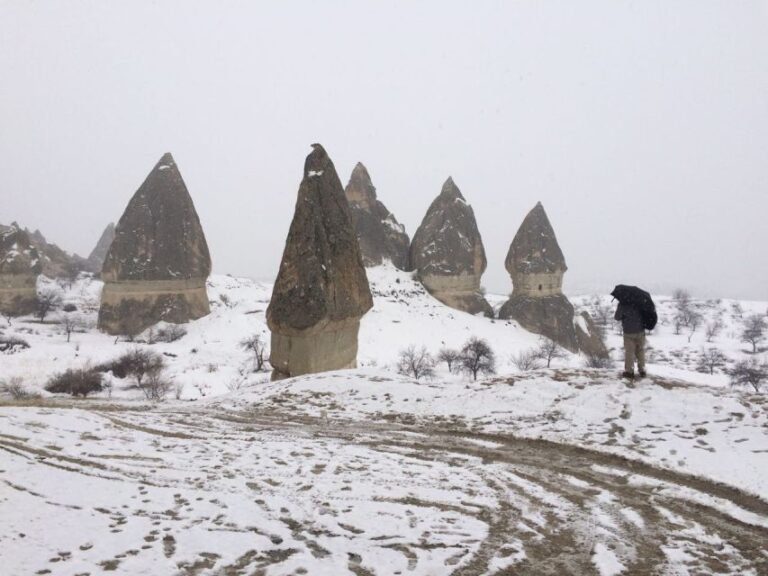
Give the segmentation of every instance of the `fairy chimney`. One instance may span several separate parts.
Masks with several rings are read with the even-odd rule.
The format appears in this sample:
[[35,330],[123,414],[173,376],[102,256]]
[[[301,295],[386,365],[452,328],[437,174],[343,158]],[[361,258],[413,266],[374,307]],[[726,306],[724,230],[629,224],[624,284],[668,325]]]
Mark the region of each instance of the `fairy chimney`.
[[115,235],[115,224],[110,222],[104,230],[97,243],[87,259],[87,269],[95,274],[100,274],[107,254]]
[[344,191],[350,206],[352,221],[355,228],[364,265],[368,267],[377,266],[388,260],[399,269],[404,270],[407,266],[410,240],[403,227],[381,201],[377,199],[376,189],[365,166],[358,162]]
[[487,266],[485,252],[473,211],[452,179],[448,177],[439,196],[433,201],[413,238],[410,249],[410,268],[416,270],[418,277],[427,290],[438,300],[451,307],[473,314],[481,313],[492,318],[493,310],[481,293],[480,279]]
[[597,330],[588,314],[584,313],[576,315],[572,304],[562,292],[563,278],[568,267],[552,226],[540,201],[527,215],[517,232],[510,246],[505,263],[513,284],[512,297],[500,308],[499,317],[505,319],[514,319],[524,328],[532,332],[546,336],[572,352],[581,351],[603,355],[607,353]]
[[209,304],[206,289],[206,281],[211,271],[211,261],[205,236],[192,200],[171,153],[165,153],[132,198],[117,225],[102,268],[103,291],[98,323],[100,329],[111,334],[135,335],[158,322],[184,323],[209,314]]
[[29,314],[35,310],[37,297],[36,292],[36,284],[38,275],[42,272],[42,263],[37,250],[33,245],[27,232],[23,230],[15,222],[9,226],[0,226],[0,310],[4,313],[14,316]]
[[356,367],[360,318],[372,307],[372,299],[347,199],[333,163],[321,145],[315,143],[305,162],[303,176],[279,271],[267,313],[267,322],[271,332],[271,361],[274,379],[312,373]]

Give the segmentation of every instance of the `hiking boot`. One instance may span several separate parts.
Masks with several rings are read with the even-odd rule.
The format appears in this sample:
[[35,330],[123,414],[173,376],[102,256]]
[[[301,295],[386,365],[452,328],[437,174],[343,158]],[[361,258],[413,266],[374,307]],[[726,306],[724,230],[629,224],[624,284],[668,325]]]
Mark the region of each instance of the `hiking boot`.
[[647,372],[644,370],[640,370],[639,373],[640,378],[645,378],[647,376]]
[[635,377],[634,372],[628,372],[626,371],[622,373],[622,377],[625,378],[632,380]]

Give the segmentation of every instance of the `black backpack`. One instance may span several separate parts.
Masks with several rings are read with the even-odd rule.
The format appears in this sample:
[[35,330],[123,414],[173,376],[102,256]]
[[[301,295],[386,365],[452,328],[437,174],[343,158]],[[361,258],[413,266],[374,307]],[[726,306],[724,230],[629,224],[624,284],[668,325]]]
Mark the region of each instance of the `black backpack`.
[[655,305],[649,293],[635,286],[617,285],[611,295],[621,303],[636,308],[641,316],[644,330],[653,330],[657,324],[658,320]]

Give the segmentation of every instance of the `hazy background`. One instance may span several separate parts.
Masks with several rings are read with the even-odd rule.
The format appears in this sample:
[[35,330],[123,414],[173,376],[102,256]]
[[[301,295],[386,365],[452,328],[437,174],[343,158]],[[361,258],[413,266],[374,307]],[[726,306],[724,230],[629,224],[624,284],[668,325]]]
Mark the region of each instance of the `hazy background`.
[[664,292],[681,285],[696,293],[768,300],[768,1],[638,1],[316,2],[94,2],[0,0],[0,220],[37,228],[64,248],[87,256],[107,222],[118,220],[127,202],[164,151],[173,152],[202,220],[217,272],[271,279],[276,274],[309,144],[321,141],[331,156],[345,185],[356,160],[366,163],[382,200],[412,235],[447,176],[452,175],[474,209],[490,263],[483,282],[493,292],[507,292],[511,285],[502,261],[525,213],[540,199],[549,213],[568,263],[566,292],[608,291],[617,282],[637,283]]

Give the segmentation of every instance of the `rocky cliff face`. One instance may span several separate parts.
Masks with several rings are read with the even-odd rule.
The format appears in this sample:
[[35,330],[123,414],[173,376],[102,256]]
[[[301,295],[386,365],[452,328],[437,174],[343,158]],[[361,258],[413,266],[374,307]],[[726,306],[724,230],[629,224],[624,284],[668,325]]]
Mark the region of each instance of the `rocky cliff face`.
[[429,292],[439,300],[452,307],[474,314],[481,313],[493,317],[492,309],[480,292],[480,279],[487,266],[487,262],[482,241],[471,206],[466,201],[453,180],[449,178],[445,183],[440,194],[431,204],[411,243],[409,263]]
[[96,274],[100,275],[105,259],[115,235],[115,227],[114,223],[109,223],[102,233],[101,237],[87,259],[88,270]]
[[407,266],[410,241],[405,229],[377,197],[376,190],[365,166],[359,162],[354,168],[345,192],[349,204],[353,224],[355,228],[363,260],[364,266],[376,266],[389,259],[397,268],[404,270]]
[[607,351],[593,322],[586,312],[576,316],[573,306],[562,292],[562,282],[567,265],[551,224],[541,203],[537,204],[524,219],[511,244],[505,263],[513,283],[513,294],[499,311],[499,317],[515,319],[523,327],[532,332],[544,335],[569,350],[606,355]]
[[34,311],[36,304],[36,285],[37,277],[42,271],[42,261],[27,232],[21,229],[18,224],[14,223],[9,226],[0,226],[0,310],[14,316],[28,314]]
[[352,367],[356,366],[358,321],[372,307],[372,299],[346,197],[333,163],[321,145],[313,144],[313,150],[306,159],[294,215],[289,231],[278,275],[267,312],[267,322],[272,333],[271,362],[276,378]]
[[193,203],[173,157],[168,153],[163,156],[131,199],[117,225],[102,268],[102,278],[105,283],[99,317],[99,328],[113,334],[128,334],[137,333],[160,321],[182,323],[209,314],[209,306],[205,284],[211,270],[211,261],[205,236]]

